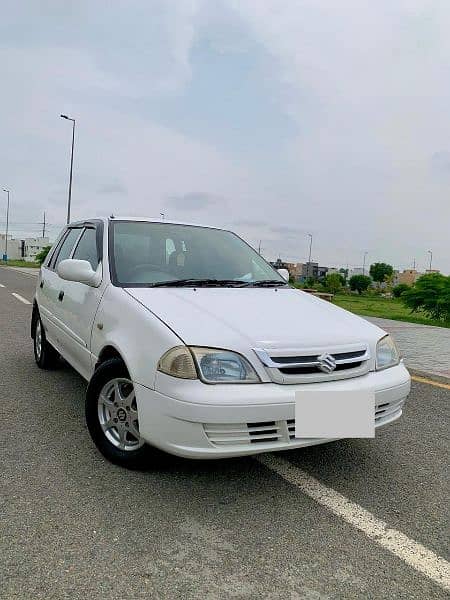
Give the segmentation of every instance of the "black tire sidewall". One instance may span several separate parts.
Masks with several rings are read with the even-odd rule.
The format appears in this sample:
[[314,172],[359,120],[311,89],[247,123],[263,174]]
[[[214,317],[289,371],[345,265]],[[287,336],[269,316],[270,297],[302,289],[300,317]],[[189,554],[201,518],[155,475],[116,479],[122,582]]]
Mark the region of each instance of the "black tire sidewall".
[[[39,368],[46,369],[54,368],[56,366],[59,356],[56,350],[51,346],[47,340],[45,330],[39,314],[37,314],[34,325],[33,346],[35,361]],[[41,352],[40,357],[38,357],[36,347],[36,331],[38,323],[39,323],[41,331]]]
[[94,373],[88,386],[86,395],[85,412],[86,422],[90,435],[98,449],[106,459],[113,463],[131,469],[142,469],[148,464],[149,454],[149,446],[146,444],[135,450],[129,451],[123,451],[113,445],[106,437],[101,427],[98,416],[98,398],[101,391],[106,384],[112,379],[121,377],[131,379],[125,365],[121,359],[117,358],[113,358],[106,361],[99,366]]

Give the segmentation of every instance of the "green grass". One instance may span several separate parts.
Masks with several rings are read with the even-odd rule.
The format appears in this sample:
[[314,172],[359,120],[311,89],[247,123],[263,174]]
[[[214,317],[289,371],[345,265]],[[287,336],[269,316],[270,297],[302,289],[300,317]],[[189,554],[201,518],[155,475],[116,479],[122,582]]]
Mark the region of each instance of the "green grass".
[[439,321],[430,319],[421,312],[413,313],[407,308],[403,304],[400,300],[394,298],[390,299],[377,296],[363,296],[336,294],[333,300],[335,304],[354,313],[365,316],[371,316],[409,322],[450,328],[450,322]]
[[6,262],[2,260],[0,260],[0,266],[10,266],[19,267],[34,268],[38,268],[41,266],[36,262],[30,262],[22,260],[9,260]]

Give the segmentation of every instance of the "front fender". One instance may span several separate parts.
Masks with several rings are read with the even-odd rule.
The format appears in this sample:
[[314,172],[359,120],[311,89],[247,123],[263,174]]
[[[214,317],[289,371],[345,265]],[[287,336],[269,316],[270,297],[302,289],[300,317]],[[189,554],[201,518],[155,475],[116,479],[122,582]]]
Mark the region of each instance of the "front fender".
[[172,347],[184,343],[157,316],[130,295],[123,288],[109,286],[103,296],[93,324],[91,340],[92,368],[92,373],[103,349],[110,346],[118,352],[124,361],[133,382],[154,389],[157,364],[161,356]]

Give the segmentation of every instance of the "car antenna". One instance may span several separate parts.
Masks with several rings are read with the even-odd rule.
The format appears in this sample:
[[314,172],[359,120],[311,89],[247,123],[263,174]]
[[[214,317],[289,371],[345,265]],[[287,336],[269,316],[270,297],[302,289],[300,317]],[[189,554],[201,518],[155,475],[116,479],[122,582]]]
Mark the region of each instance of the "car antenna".
[[110,216],[110,219],[114,219],[115,217],[112,213]]

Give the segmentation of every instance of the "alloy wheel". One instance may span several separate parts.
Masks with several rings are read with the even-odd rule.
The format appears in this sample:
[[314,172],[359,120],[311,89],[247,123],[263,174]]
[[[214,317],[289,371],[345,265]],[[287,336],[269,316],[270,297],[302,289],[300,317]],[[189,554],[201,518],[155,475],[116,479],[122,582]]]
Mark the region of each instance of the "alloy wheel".
[[40,319],[37,319],[35,331],[35,344],[36,356],[38,360],[40,360],[42,353],[42,327]]
[[137,407],[134,387],[131,381],[125,378],[116,378],[109,381],[102,389],[98,398],[98,416],[100,425],[106,438],[117,448],[123,451],[132,451],[138,449],[144,444],[144,440],[140,437]]

